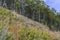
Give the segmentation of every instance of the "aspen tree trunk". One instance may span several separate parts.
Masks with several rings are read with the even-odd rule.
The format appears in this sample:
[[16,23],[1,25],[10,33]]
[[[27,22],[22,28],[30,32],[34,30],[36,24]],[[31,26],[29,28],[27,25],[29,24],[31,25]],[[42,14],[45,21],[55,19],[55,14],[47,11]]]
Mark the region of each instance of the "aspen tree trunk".
[[22,7],[21,0],[20,1],[20,14],[22,14]]
[[45,14],[44,12],[43,18],[43,22],[45,25]]
[[21,8],[20,11],[21,9],[20,14],[22,14],[22,10],[23,6],[22,7],[23,3],[23,0],[20,0],[20,4]]
[[25,6],[24,0],[22,0],[22,13],[24,16],[25,10],[24,8]]
[[15,5],[16,1],[17,0],[14,0],[14,9],[16,12],[16,5],[15,7],[16,3]]
[[20,5],[19,6],[19,14],[21,14],[21,4],[20,0],[19,1]]
[[35,18],[35,11],[33,11],[32,16],[33,21]]
[[39,23],[41,21],[40,18],[40,7],[39,10]]
[[0,0],[0,7],[2,4],[2,0]]
[[39,15],[39,23],[40,21],[40,13]]

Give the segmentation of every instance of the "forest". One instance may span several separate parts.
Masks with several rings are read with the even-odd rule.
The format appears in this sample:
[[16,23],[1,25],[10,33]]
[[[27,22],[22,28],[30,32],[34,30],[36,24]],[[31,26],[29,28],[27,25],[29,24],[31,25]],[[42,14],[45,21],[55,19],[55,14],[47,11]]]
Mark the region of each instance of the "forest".
[[44,24],[45,25],[46,25],[51,29],[49,30],[56,31],[60,31],[60,13],[55,10],[54,8],[50,9],[49,6],[50,5],[48,5],[43,1],[45,0],[0,0],[0,6],[3,6],[4,8],[8,8],[7,9],[16,11],[17,13],[25,16],[33,20]]

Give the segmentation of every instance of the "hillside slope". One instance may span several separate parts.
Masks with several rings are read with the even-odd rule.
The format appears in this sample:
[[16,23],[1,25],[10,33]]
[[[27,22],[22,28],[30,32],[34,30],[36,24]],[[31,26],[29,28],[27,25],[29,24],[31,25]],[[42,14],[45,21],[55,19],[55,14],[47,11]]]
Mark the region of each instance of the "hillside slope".
[[49,30],[49,28],[47,26],[40,23],[34,21],[24,16],[20,15],[13,11],[8,10],[4,8],[0,7],[0,40],[57,40],[55,33]]

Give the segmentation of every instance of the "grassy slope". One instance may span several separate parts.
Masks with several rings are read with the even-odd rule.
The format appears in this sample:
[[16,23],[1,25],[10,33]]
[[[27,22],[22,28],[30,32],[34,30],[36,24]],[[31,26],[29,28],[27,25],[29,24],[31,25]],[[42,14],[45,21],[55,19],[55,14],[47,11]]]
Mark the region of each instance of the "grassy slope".
[[56,38],[55,34],[53,32],[49,31],[49,30],[46,26],[34,21],[30,19],[28,19],[28,18],[18,14],[15,12],[10,11],[4,8],[1,8],[0,6],[0,40],[5,40],[3,39],[10,40],[20,40],[18,39],[23,40],[55,40]]

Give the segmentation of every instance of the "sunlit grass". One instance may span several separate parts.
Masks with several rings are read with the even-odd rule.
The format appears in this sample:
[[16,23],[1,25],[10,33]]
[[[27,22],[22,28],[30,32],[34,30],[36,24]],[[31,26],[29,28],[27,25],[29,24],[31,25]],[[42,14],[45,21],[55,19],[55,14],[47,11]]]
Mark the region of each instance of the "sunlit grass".
[[[23,25],[23,23],[21,19],[21,23],[19,19],[18,21],[16,17],[14,17],[14,14],[13,14],[9,11],[6,10],[8,9],[0,8],[0,30],[1,30],[7,25],[8,25],[7,28],[8,28],[7,33],[5,37],[6,40],[55,40],[56,39],[55,36],[54,37],[52,33],[51,35],[48,31],[44,31],[37,27],[32,26],[30,27]],[[1,32],[0,31],[0,33],[1,33]],[[1,37],[1,36],[0,35],[0,37]]]

